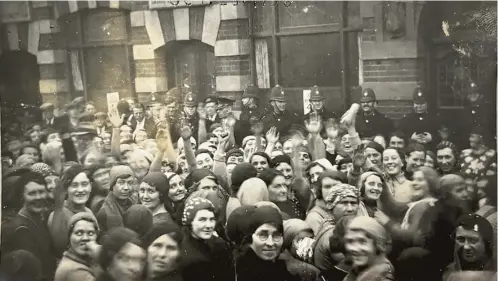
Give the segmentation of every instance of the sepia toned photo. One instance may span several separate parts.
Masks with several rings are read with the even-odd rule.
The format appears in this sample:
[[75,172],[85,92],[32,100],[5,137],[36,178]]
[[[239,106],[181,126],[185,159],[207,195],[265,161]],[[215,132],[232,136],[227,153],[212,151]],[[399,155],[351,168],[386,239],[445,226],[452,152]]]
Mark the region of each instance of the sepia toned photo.
[[0,281],[497,281],[497,43],[497,1],[294,1],[114,0],[0,1],[0,36],[1,202]]

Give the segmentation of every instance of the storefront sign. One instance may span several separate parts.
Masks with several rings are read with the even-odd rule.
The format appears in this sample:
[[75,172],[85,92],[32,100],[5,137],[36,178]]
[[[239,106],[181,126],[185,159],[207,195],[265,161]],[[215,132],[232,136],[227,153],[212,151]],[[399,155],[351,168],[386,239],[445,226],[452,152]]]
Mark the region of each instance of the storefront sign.
[[3,2],[0,2],[0,22],[5,23],[23,22],[30,21],[30,7],[28,1],[7,1]]
[[197,0],[149,0],[149,8],[152,9],[173,8],[178,8],[196,6],[209,5],[213,1]]

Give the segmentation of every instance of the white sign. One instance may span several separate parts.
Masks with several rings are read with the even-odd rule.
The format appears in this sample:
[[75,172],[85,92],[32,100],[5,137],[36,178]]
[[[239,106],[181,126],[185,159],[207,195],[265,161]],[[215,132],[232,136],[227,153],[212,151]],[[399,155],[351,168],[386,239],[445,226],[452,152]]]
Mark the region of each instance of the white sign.
[[149,0],[149,8],[151,9],[172,8],[178,8],[195,6],[208,5],[212,3],[212,1],[196,0]]
[[119,93],[117,92],[113,92],[111,93],[107,93],[107,100],[108,112],[111,112],[112,109],[117,109],[117,106],[119,102]]
[[311,112],[311,104],[310,102],[311,90],[303,90],[303,103],[304,115],[305,115]]

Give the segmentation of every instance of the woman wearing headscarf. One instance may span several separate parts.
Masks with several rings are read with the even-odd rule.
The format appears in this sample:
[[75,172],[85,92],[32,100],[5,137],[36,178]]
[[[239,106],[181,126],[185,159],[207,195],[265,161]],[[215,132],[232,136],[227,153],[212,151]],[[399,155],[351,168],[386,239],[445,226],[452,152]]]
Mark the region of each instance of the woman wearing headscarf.
[[137,204],[131,206],[123,215],[123,222],[125,227],[134,231],[139,235],[140,239],[144,238],[147,233],[152,229],[154,224],[153,220],[153,216],[150,210],[144,205]]
[[144,241],[147,252],[146,281],[181,281],[183,280],[180,268],[181,250],[180,246],[183,239],[183,235],[179,226],[174,223],[168,222],[162,222],[155,225],[145,238]]
[[104,238],[103,240],[98,259],[99,264],[102,270],[96,280],[99,281],[120,281],[124,280],[131,281],[139,281],[142,279],[146,262],[146,252],[142,247],[142,243],[139,238],[137,233],[129,229],[121,227],[117,227],[110,230]]
[[361,175],[358,183],[360,194],[360,203],[358,211],[358,215],[362,215],[372,217],[374,217],[375,212],[378,210],[378,201],[383,191],[386,190],[385,182],[382,176],[375,172],[366,172]]
[[283,222],[284,230],[283,250],[279,258],[286,262],[287,270],[294,276],[298,278],[302,281],[317,281],[320,275],[320,270],[313,265],[312,264],[314,237],[313,231],[305,221],[297,219],[290,219]]
[[110,191],[103,203],[102,207],[96,214],[101,230],[105,232],[115,227],[123,227],[123,214],[136,202],[133,197],[133,191],[136,179],[135,175],[131,168],[125,165],[118,165],[112,167],[110,171]]
[[386,258],[390,242],[389,235],[385,228],[372,218],[364,216],[358,216],[351,221],[348,225],[344,240],[346,253],[352,257],[352,266],[344,281],[369,281],[373,280],[384,281],[394,281],[394,268],[390,261]]
[[95,218],[95,217],[90,209],[86,207],[91,191],[91,184],[82,165],[77,164],[72,166],[63,174],[60,185],[56,187],[55,196],[55,201],[54,210],[48,219],[48,223],[47,223],[55,248],[57,257],[60,257],[68,245],[68,239],[69,221],[73,215],[82,212],[84,212]]
[[216,281],[234,281],[234,272],[230,252],[227,243],[216,234],[215,229],[216,224],[215,207],[209,200],[198,197],[187,199],[183,212],[182,221],[184,236],[181,247],[183,253],[181,265],[183,280],[186,281],[211,280]]
[[323,222],[323,223],[315,235],[315,239],[316,241],[314,249],[314,265],[321,270],[324,271],[331,269],[336,263],[332,258],[329,242],[338,221],[345,216],[356,216],[357,214],[359,201],[359,193],[357,187],[341,183],[332,186],[329,193],[324,198],[325,205],[331,214],[331,218]]
[[230,207],[227,206],[227,216],[229,216],[232,211],[238,207],[249,205],[247,206],[253,205],[259,202],[265,201],[269,201],[269,194],[268,189],[264,181],[258,178],[250,178],[242,183],[237,193],[237,198],[231,198],[232,203]]
[[285,261],[277,259],[281,252],[284,241],[283,232],[283,223],[281,214],[275,208],[266,206],[251,210],[247,217],[247,227],[243,229],[244,233],[244,244],[247,245],[242,253],[236,260],[237,281],[296,281],[300,279],[293,276],[287,269]]
[[98,232],[98,227],[96,219],[92,216],[84,212],[75,214],[69,221],[69,230],[67,234],[69,239],[69,248],[65,251],[56,271],[54,281],[69,281],[74,280],[93,281],[95,280],[94,269],[92,258],[92,248],[96,247],[96,243]]
[[159,172],[149,172],[143,179],[139,187],[139,195],[140,203],[148,208],[151,212],[153,216],[153,221],[155,225],[160,222],[173,221],[172,216],[166,211],[165,204],[166,198],[169,198],[169,194],[170,188],[168,179],[163,173]]
[[341,172],[335,171],[326,171],[321,173],[316,183],[316,188],[315,192],[316,196],[316,199],[314,203],[314,207],[309,211],[306,217],[306,221],[310,226],[315,234],[317,234],[324,221],[332,219],[332,215],[329,209],[327,209],[326,204],[324,200],[330,192],[333,186],[342,183],[347,183],[348,179],[347,179],[346,175]]
[[[449,265],[444,273],[443,280],[451,279],[450,275],[464,271],[474,272],[474,276],[486,276],[490,278],[496,270],[496,265],[493,261],[493,230],[489,222],[484,218],[478,215],[473,214],[469,214],[460,218],[456,226],[454,237],[455,241],[454,254],[454,262]],[[489,279],[481,279],[484,280],[491,280]]]

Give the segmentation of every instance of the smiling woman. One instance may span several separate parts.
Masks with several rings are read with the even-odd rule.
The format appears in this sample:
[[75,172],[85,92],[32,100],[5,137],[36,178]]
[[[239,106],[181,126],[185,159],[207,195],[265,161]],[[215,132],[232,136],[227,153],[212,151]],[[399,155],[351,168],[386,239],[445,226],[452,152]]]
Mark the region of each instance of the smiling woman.
[[[72,216],[78,213],[88,213],[96,222],[96,219],[91,210],[85,206],[90,197],[91,187],[90,181],[84,169],[81,165],[77,164],[68,168],[62,176],[60,186],[56,187],[54,192],[55,196],[55,205],[54,210],[50,215],[48,221],[48,227],[52,236],[53,242],[56,249],[57,256],[60,257],[69,243],[67,235],[70,226],[69,222]],[[64,201],[60,201],[66,197],[62,196],[65,192],[68,198]]]

